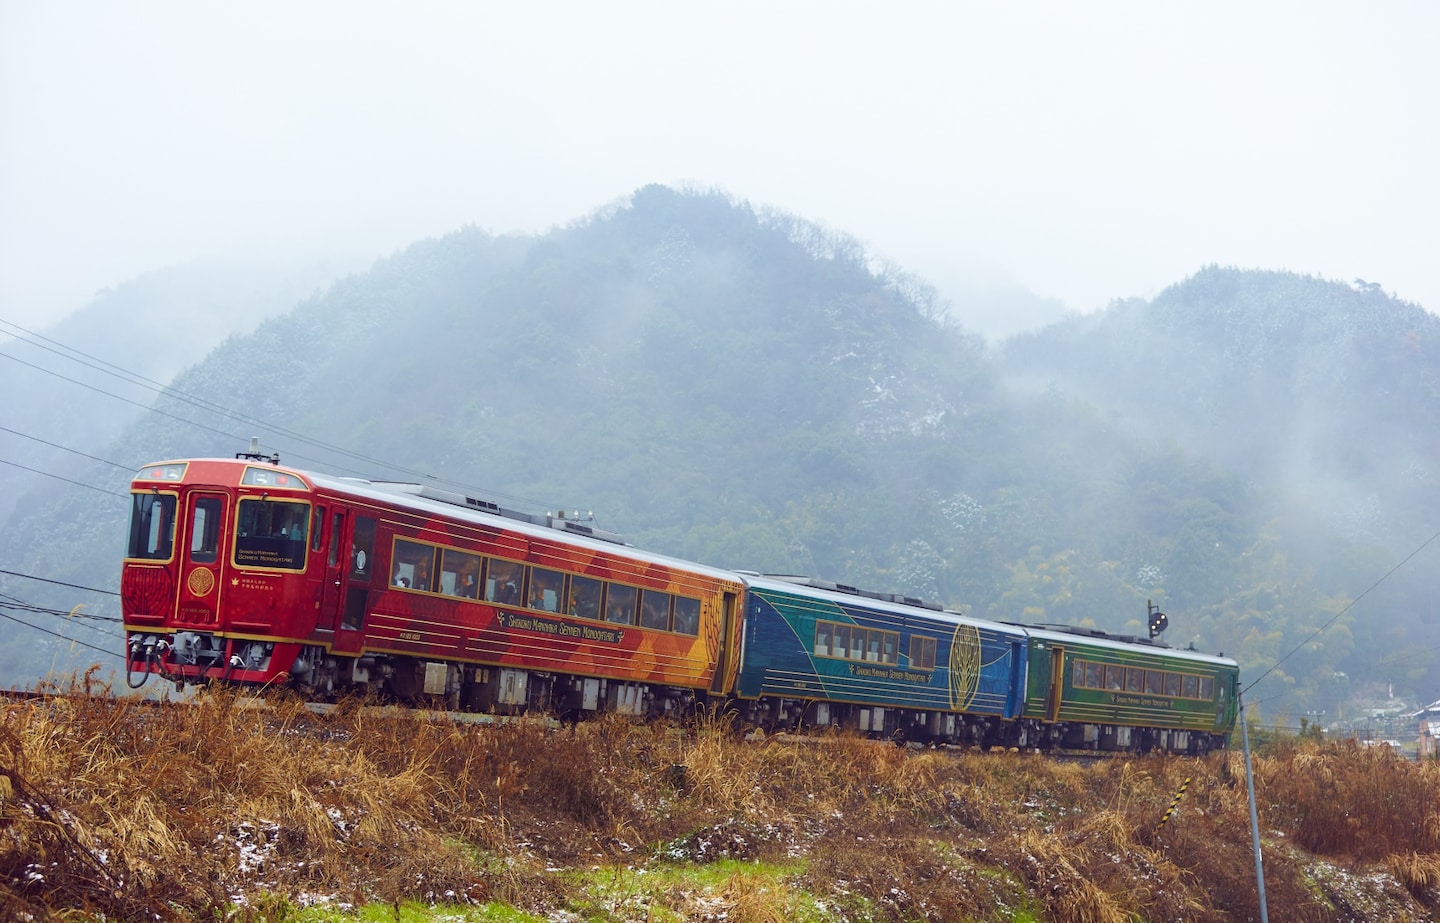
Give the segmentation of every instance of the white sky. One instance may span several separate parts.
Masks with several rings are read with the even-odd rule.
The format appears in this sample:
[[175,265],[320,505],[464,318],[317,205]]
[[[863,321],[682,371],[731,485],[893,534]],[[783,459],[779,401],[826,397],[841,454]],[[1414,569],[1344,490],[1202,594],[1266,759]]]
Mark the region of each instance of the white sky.
[[702,184],[842,230],[943,290],[962,275],[1005,278],[1084,311],[1124,296],[1148,297],[1211,262],[1368,280],[1440,312],[1436,220],[1440,213],[1440,3],[1294,2],[981,3],[697,2],[87,2],[0,0],[0,317],[27,325],[48,323],[88,302],[97,290],[177,262],[258,247],[377,256],[469,223],[497,232],[538,231],[569,222],[649,182]]

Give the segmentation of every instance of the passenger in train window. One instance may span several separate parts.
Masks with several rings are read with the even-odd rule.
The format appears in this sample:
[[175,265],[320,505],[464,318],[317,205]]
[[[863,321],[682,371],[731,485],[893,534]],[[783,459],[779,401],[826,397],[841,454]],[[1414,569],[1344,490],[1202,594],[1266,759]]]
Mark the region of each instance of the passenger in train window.
[[643,627],[668,631],[669,623],[670,595],[651,590],[643,590],[641,613]]
[[569,614],[582,618],[598,620],[600,616],[600,599],[601,581],[594,578],[576,575],[571,577]]
[[636,588],[609,583],[607,592],[606,607],[606,621],[621,624],[634,624],[636,619],[636,612],[638,599],[638,592]]
[[520,603],[521,564],[491,559],[486,580],[486,600],[503,604],[512,605]]
[[416,563],[414,573],[412,584],[412,588],[420,590],[430,590],[429,567],[428,562],[423,559]]
[[531,571],[530,608],[551,612],[558,612],[563,584],[563,573],[536,567]]
[[699,631],[700,613],[701,608],[699,600],[676,596],[675,603],[674,631],[689,635],[697,635]]

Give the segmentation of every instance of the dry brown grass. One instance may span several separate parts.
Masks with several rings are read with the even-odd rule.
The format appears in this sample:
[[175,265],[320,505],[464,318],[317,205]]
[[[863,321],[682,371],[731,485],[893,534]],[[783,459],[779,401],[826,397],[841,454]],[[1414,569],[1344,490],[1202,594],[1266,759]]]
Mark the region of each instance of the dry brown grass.
[[[1054,923],[1180,920],[1210,923],[1258,918],[1242,759],[1235,753],[1198,760],[1152,757],[1077,765],[1018,753],[962,754],[911,750],[845,736],[739,742],[723,718],[683,729],[606,719],[559,730],[542,721],[459,724],[412,712],[347,706],[321,717],[298,703],[274,702],[263,708],[224,694],[166,708],[79,695],[0,706],[0,915],[30,913],[37,920],[76,910],[111,919],[262,919],[275,900],[359,902],[500,900],[539,913],[576,906],[572,880],[551,870],[660,868],[730,859],[770,863],[731,872],[718,886],[675,885],[668,905],[677,916],[752,921],[789,919],[819,899],[844,919],[998,921],[1024,911]],[[1270,903],[1290,921],[1334,920],[1333,895],[1312,882],[1304,850],[1339,863],[1370,863],[1413,895],[1412,919],[1440,893],[1440,825],[1431,806],[1438,766],[1405,762],[1380,749],[1311,745],[1255,761]],[[1186,794],[1169,823],[1158,823],[1187,777]]]

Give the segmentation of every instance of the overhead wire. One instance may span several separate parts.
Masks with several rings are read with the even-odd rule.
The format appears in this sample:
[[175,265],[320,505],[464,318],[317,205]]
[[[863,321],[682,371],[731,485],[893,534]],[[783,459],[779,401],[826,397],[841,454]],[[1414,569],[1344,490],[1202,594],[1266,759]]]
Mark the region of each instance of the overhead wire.
[[117,591],[92,587],[40,577],[33,575],[5,569],[0,569],[0,574],[19,577],[39,582],[62,586],[69,588],[114,596],[120,595]]
[[46,477],[64,482],[124,499],[129,496],[108,489],[89,484],[36,468],[0,458],[0,463]]
[[1440,531],[1437,531],[1417,547],[1393,567],[1343,607],[1333,616],[1278,660],[1241,690],[1242,696],[1267,676],[1278,669],[1280,665],[1300,651],[1304,646],[1330,627],[1367,595],[1387,580],[1428,546],[1440,538]]
[[0,617],[12,621],[36,631],[64,640],[73,644],[124,660],[124,656],[115,650],[101,647],[78,639],[67,636],[62,633],[53,631],[0,611]]
[[133,471],[139,468],[139,464],[125,465],[96,456],[22,432],[0,425],[0,430],[27,439],[73,454],[81,456],[126,471]]
[[[21,332],[16,339],[76,363],[224,418],[254,426],[288,439],[370,465],[412,477],[540,507],[546,505],[538,501],[468,484],[376,458],[339,445],[314,438],[271,422],[240,413],[223,405],[164,384],[46,337],[1,317],[0,324]],[[233,440],[242,445],[247,443],[247,438],[206,425],[122,396],[0,351],[0,356],[37,370],[139,408]],[[287,450],[288,454],[303,460],[339,467],[334,461]],[[65,353],[69,352],[93,361],[86,362]],[[43,345],[35,340],[53,344],[60,349]],[[349,473],[364,474],[353,468],[348,468]]]
[[[117,640],[122,637],[112,627],[124,623],[120,617],[82,611],[84,603],[67,610],[33,604],[7,593],[0,593],[0,609],[52,616],[73,622],[91,630],[110,640]],[[118,596],[118,592],[56,580],[7,569],[0,569],[0,574],[107,596]],[[86,647],[93,646],[64,632],[45,629],[12,616],[5,616],[19,623]]]

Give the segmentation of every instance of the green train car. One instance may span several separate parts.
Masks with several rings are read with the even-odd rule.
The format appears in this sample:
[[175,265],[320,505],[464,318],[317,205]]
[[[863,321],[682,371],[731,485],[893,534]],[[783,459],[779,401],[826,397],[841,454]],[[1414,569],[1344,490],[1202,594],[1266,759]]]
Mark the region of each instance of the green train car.
[[1154,749],[1198,755],[1224,747],[1237,718],[1238,665],[1232,658],[1170,648],[1138,638],[1109,636],[1102,632],[1068,626],[1031,626],[1026,629],[1029,639],[1023,724],[1040,739],[1026,742],[1044,747],[1145,752]]

